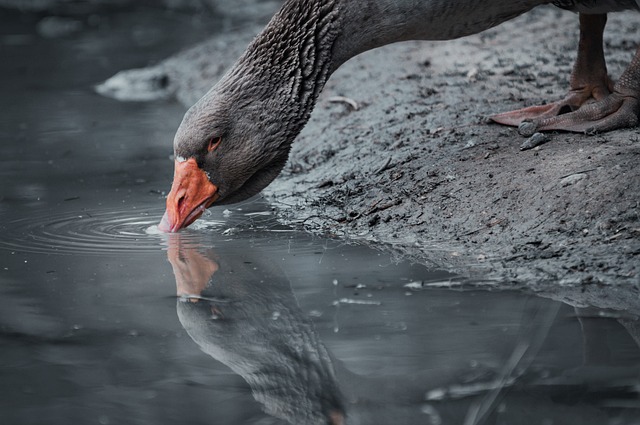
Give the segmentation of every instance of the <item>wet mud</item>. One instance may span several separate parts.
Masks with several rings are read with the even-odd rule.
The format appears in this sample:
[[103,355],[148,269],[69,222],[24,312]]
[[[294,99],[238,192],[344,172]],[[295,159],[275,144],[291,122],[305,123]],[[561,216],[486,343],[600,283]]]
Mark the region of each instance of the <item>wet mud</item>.
[[[596,135],[551,133],[547,142],[524,150],[520,146],[529,142],[514,129],[489,123],[487,115],[557,100],[564,96],[578,45],[578,15],[546,6],[478,35],[445,42],[411,42],[387,46],[352,59],[332,76],[321,95],[310,122],[294,144],[290,160],[282,175],[264,191],[264,196],[278,209],[282,221],[315,233],[361,241],[419,263],[439,266],[500,287],[522,287],[574,304],[640,310],[638,291],[640,287],[640,135],[637,128]],[[99,86],[101,93],[124,99],[141,93],[148,97],[176,97],[188,107],[199,98],[236,58],[263,23],[259,18],[149,68],[125,72]],[[639,39],[640,14],[611,14],[605,35],[605,51],[610,75],[615,79],[631,60]],[[165,81],[161,91],[144,86],[152,75]]]

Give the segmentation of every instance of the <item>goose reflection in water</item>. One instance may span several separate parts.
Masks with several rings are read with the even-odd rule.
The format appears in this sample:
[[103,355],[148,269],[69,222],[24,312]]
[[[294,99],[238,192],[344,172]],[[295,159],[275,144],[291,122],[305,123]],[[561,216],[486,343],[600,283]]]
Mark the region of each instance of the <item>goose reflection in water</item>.
[[338,387],[331,358],[310,321],[299,308],[286,278],[274,265],[261,261],[249,261],[249,257],[231,263],[209,251],[205,254],[189,243],[181,243],[180,234],[175,234],[170,237],[168,256],[174,271],[179,299],[177,306],[179,320],[189,335],[204,352],[226,365],[245,380],[250,385],[254,398],[263,405],[267,413],[295,424],[321,424],[341,425],[345,423],[342,396]]
[[[328,351],[312,323],[299,306],[284,272],[262,255],[248,250],[241,255],[223,257],[178,233],[169,235],[168,257],[175,275],[178,296],[177,313],[182,326],[203,351],[239,375],[249,384],[254,398],[263,405],[265,412],[293,424],[414,424],[418,417],[423,424],[477,424],[502,423],[528,425],[536,423],[624,424],[637,413],[637,408],[623,409],[616,419],[606,411],[608,403],[616,403],[622,399],[636,398],[640,384],[639,323],[634,315],[621,319],[602,317],[599,310],[575,309],[574,320],[578,320],[582,330],[584,362],[567,367],[567,362],[576,355],[568,353],[549,362],[548,356],[538,354],[550,334],[557,332],[556,341],[564,325],[555,325],[560,307],[570,311],[566,306],[531,296],[522,317],[517,338],[496,343],[486,355],[490,356],[505,349],[512,353],[504,362],[486,366],[453,365],[450,369],[430,366],[427,359],[421,360],[423,366],[404,376],[382,377],[361,376],[350,371]],[[616,355],[621,346],[611,343],[612,334],[632,344]],[[443,350],[438,341],[424,342]],[[486,305],[487,309],[500,308],[498,299],[496,305]]]

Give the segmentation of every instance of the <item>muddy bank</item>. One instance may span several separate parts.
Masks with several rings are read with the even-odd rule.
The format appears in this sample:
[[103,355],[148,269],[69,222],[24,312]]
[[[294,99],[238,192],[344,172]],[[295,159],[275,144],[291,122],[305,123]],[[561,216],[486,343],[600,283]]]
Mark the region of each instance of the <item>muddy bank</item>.
[[[307,126],[296,142],[284,173],[263,194],[279,209],[282,220],[310,231],[370,243],[398,255],[504,285],[521,285],[559,297],[606,307],[640,304],[637,296],[640,285],[640,136],[637,128],[600,135],[552,134],[549,142],[531,150],[519,150],[524,140],[515,129],[487,123],[486,115],[557,99],[565,94],[577,46],[578,16],[552,7],[539,9],[485,33],[455,41],[402,43],[369,52],[351,60],[330,79]],[[197,99],[223,72],[257,30],[255,22],[224,34],[151,68],[124,73],[101,86],[101,92],[123,99],[141,92],[148,98],[177,97],[187,106]],[[615,79],[629,62],[639,41],[640,14],[611,14],[605,38],[609,71]],[[163,83],[161,88],[145,86],[152,78]],[[142,89],[131,92],[133,84]]]

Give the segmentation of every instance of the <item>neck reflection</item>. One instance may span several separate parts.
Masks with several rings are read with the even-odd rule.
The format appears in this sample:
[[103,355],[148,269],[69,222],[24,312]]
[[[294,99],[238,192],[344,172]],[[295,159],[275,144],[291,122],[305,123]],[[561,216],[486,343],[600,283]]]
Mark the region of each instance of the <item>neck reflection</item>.
[[341,425],[345,423],[344,408],[332,361],[312,324],[299,307],[284,273],[274,265],[248,254],[243,258],[229,259],[217,256],[213,249],[205,250],[177,233],[169,235],[167,254],[175,275],[178,299],[177,308],[178,317],[185,330],[204,352],[229,367],[249,384],[255,399],[264,405],[266,413],[292,423]]

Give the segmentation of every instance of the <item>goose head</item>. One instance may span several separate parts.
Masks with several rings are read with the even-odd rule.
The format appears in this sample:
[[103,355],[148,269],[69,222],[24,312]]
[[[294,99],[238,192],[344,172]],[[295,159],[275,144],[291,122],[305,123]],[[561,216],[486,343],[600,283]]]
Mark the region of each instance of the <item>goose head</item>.
[[175,170],[173,184],[167,199],[167,210],[159,226],[162,231],[174,232],[193,223],[209,206],[236,203],[257,194],[277,177],[287,161],[292,142],[308,120],[320,91],[331,73],[341,62],[333,57],[334,43],[339,33],[337,19],[339,10],[336,0],[322,1],[305,0],[301,3],[289,0],[252,43],[224,77],[186,113],[174,139]]
[[[204,213],[209,206],[236,203],[249,198],[258,193],[276,178],[286,163],[292,140],[295,136],[288,128],[292,118],[287,116],[288,108],[283,107],[276,90],[267,95],[263,84],[256,83],[256,79],[243,75],[247,83],[236,81],[232,84],[221,82],[187,111],[176,133],[174,140],[174,178],[166,204],[166,211],[159,226],[162,231],[174,232],[189,225]],[[232,90],[242,86],[242,90]]]

